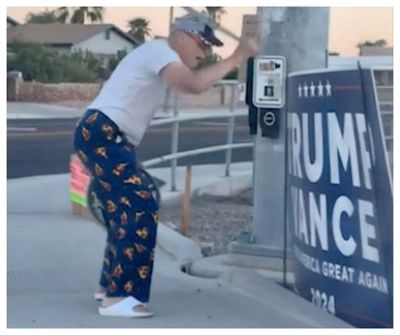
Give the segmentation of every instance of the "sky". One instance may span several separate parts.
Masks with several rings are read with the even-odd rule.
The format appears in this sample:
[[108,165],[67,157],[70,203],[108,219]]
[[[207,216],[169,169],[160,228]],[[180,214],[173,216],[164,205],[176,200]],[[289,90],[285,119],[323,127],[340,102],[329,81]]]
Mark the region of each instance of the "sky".
[[[343,56],[357,56],[358,50],[355,46],[357,43],[369,40],[373,41],[381,38],[386,40],[391,47],[393,43],[393,9],[390,7],[331,7],[330,14],[329,41],[329,50],[338,52]],[[155,35],[161,35],[165,36],[168,32],[170,7],[105,7],[105,12],[104,23],[113,23],[124,31],[128,31],[127,22],[136,17],[144,17],[150,21],[150,27]],[[226,12],[222,17],[221,25],[237,35],[241,34],[242,15],[246,14],[256,14],[256,7],[225,7]],[[45,7],[7,7],[7,14],[21,23],[25,21],[27,13],[44,11]],[[225,46],[216,50],[221,56],[225,57],[233,51],[236,45],[235,41],[225,35],[219,33],[218,35],[224,41]],[[174,16],[180,16],[186,12],[182,9],[176,6],[174,9]],[[50,10],[56,7],[47,7]]]

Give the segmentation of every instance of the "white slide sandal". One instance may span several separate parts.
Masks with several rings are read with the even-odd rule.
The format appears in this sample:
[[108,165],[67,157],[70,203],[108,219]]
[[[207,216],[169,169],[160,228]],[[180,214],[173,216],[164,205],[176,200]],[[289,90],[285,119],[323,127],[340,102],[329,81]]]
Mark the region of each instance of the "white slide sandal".
[[[106,307],[99,307],[98,311],[100,315],[105,316],[122,317],[135,318],[139,318],[150,317],[154,315],[146,308],[145,304],[137,300],[130,295],[122,300],[110,306]],[[134,308],[138,306],[142,308],[136,310]]]

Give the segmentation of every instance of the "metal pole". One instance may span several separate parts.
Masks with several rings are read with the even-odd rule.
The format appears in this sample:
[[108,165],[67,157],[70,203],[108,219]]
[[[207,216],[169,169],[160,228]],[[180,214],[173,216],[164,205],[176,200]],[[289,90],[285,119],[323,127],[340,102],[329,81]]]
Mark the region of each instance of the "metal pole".
[[[151,159],[146,161],[142,163],[143,167],[147,168],[156,165],[169,161],[175,158],[179,159],[181,158],[190,157],[203,154],[216,152],[221,151],[226,151],[230,145],[224,144],[225,145],[220,145],[191,150],[180,152],[174,155],[170,154]],[[254,145],[250,142],[248,143],[238,143],[232,145],[233,149],[237,149],[250,148]]]
[[[229,121],[229,125],[227,137],[227,145],[231,145],[233,141],[235,117],[234,112],[236,104],[236,92],[237,86],[235,85],[230,85],[231,89],[230,105],[230,109],[231,115]],[[230,167],[232,159],[232,149],[233,148],[229,147],[226,152],[226,159],[225,176],[228,177],[230,176]]]
[[[287,268],[288,245],[288,228],[287,224],[288,200],[289,202],[288,195],[287,183],[288,179],[288,164],[289,158],[288,160],[289,155],[288,148],[288,118],[285,116],[284,133],[285,158],[284,167],[285,165],[284,191],[284,217],[283,221],[284,225],[283,238],[283,286],[288,288],[287,281],[287,272],[288,266]],[[286,77],[284,85],[288,93],[288,81]]]
[[[171,154],[175,154],[178,152],[179,136],[179,119],[177,119],[172,125],[172,133],[171,150]],[[171,191],[175,191],[177,190],[176,183],[176,174],[177,162],[177,158],[175,158],[171,160]],[[174,110],[174,117],[178,117],[178,94],[174,91],[170,91],[173,92],[174,106],[173,104]]]
[[183,235],[187,235],[188,228],[189,222],[190,209],[191,191],[191,186],[192,166],[190,165],[186,167],[185,182],[183,197],[182,210],[182,220],[181,224],[180,231]]
[[171,34],[172,30],[173,19],[173,15],[174,7],[170,7],[169,18],[169,34]]
[[[260,125],[255,139],[254,150],[254,186],[253,231],[254,243],[233,245],[232,250],[237,253],[244,253],[261,256],[284,258],[284,217],[285,153],[285,138],[286,111],[284,107],[280,112],[280,120],[279,138],[274,139],[261,136]],[[328,43],[329,7],[258,7],[257,12],[259,18],[259,32],[261,43],[260,54],[283,56],[287,61],[287,73],[304,70],[316,69],[325,67],[325,53]],[[290,247],[291,226],[287,226],[288,247]]]
[[[260,17],[261,53],[267,55],[280,55],[285,57],[287,61],[287,73],[304,70],[321,68],[325,68],[325,53],[328,41],[329,13],[329,8],[317,7],[259,7],[257,13]],[[273,139],[266,137],[262,137],[259,131],[256,137],[255,168],[255,194],[254,211],[255,243],[264,245],[271,250],[271,256],[283,257],[284,209],[285,151],[284,137],[285,139],[286,109],[281,110],[280,134],[278,139]]]

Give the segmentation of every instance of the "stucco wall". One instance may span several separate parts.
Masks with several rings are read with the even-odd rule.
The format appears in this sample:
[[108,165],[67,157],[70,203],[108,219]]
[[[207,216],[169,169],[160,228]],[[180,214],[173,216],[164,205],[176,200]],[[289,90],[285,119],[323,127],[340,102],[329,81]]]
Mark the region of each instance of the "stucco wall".
[[17,86],[17,94],[11,94],[7,97],[11,100],[10,97],[14,96],[14,101],[29,102],[35,102],[54,103],[62,101],[90,101],[96,96],[101,86],[100,84],[63,83],[55,84],[46,84],[35,82],[28,82],[20,81]]
[[[47,84],[36,82],[24,82],[22,79],[10,78],[7,81],[7,101],[55,103],[64,103],[68,105],[75,106],[85,105],[95,98],[101,88],[101,84],[83,83],[67,83]],[[229,87],[213,87],[200,95],[182,94],[179,97],[179,101],[178,105],[181,107],[202,107],[225,106],[229,106],[230,100],[230,93],[231,91]],[[172,108],[172,100],[168,103]]]

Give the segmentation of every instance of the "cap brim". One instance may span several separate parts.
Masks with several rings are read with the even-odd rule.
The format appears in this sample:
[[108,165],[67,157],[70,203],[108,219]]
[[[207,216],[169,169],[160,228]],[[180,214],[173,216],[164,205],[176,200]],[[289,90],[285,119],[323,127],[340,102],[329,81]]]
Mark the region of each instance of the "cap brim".
[[202,37],[208,41],[211,45],[219,47],[224,45],[223,42],[216,37],[212,28],[207,25],[206,25],[204,30],[205,31],[201,32]]
[[224,45],[224,43],[216,37],[214,36],[212,36],[207,39],[213,46],[215,46],[220,47]]
[[201,37],[203,41],[204,42],[209,45],[214,46],[215,46],[219,47],[224,45],[222,41],[218,39],[215,35],[212,35],[208,34],[208,36],[203,36],[205,35],[200,33]]

